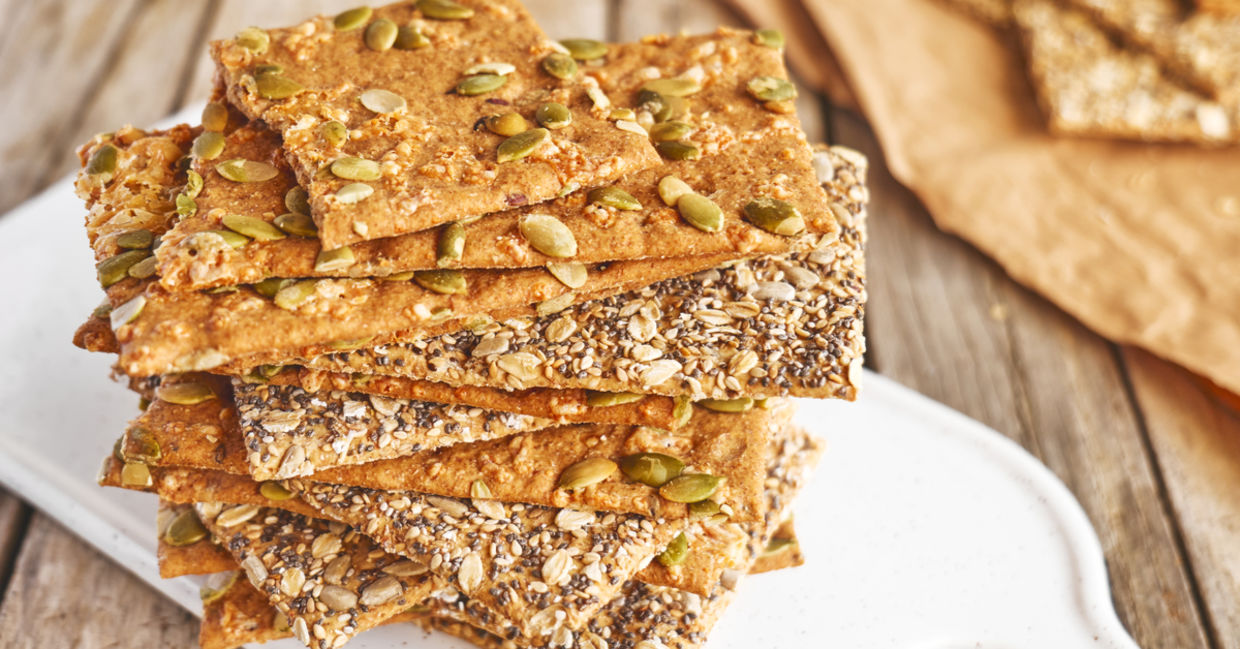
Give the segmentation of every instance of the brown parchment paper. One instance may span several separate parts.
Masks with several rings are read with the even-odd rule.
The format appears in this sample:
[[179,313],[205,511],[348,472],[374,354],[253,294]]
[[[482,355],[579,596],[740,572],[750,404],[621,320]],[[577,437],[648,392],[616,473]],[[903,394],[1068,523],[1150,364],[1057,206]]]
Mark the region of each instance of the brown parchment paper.
[[[1240,393],[1240,149],[1144,144],[1052,137],[1047,133],[1013,40],[932,0],[801,0],[834,54],[879,139],[893,174],[920,197],[941,229],[960,235],[997,260],[1015,279],[1036,290],[1107,338],[1143,347],[1205,376],[1229,390]],[[733,0],[754,6],[773,0]]]

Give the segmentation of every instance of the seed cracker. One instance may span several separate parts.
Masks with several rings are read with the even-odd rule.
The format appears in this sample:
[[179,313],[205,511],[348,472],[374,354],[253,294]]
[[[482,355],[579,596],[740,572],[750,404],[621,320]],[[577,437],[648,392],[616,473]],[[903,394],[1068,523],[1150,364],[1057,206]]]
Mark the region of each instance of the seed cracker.
[[[528,213],[555,215],[573,234],[578,250],[571,260],[586,263],[645,258],[727,254],[749,256],[787,251],[787,239],[749,224],[740,217],[745,204],[759,195],[775,196],[798,206],[810,231],[830,235],[838,229],[831,214],[819,200],[807,143],[796,116],[769,112],[745,92],[745,83],[758,76],[787,77],[780,51],[753,43],[749,32],[722,30],[715,34],[612,46],[606,65],[588,70],[617,105],[633,106],[640,88],[654,77],[691,76],[705,88],[691,97],[690,114],[678,119],[697,129],[683,139],[703,152],[701,160],[668,161],[613,183],[641,202],[641,209],[629,211],[589,203],[585,190],[552,201],[492,214],[463,226],[466,244],[460,258],[449,265],[461,268],[524,268],[560,261],[536,251],[519,232],[519,221]],[[223,178],[215,169],[218,159],[194,163],[204,182],[194,215],[179,220],[158,250],[160,280],[168,289],[201,288],[257,282],[270,277],[377,276],[438,267],[437,246],[442,233],[438,228],[350,246],[355,261],[346,268],[315,269],[320,242],[315,238],[289,237],[271,241],[253,241],[234,250],[209,231],[223,230],[222,215],[240,213],[269,222],[286,211],[284,194],[297,184],[290,171],[261,184],[239,184]],[[703,232],[691,226],[661,200],[655,186],[665,175],[677,176],[714,200],[728,218],[723,233]],[[279,155],[279,137],[259,125],[246,126],[229,135],[221,159],[267,160]]]
[[1201,93],[1188,89],[1166,75],[1154,56],[1117,47],[1086,13],[1064,8],[1053,0],[1016,0],[1013,6],[1015,21],[1023,38],[1030,73],[1052,130],[1059,134],[1116,137],[1149,141],[1190,142],[1209,144],[1240,141],[1240,124],[1218,103]]
[[1010,0],[942,0],[943,3],[996,27],[1005,27],[1011,23],[1013,19]]
[[[512,196],[520,195],[533,204],[553,198],[567,187],[598,185],[657,163],[658,157],[646,139],[592,114],[582,79],[562,82],[540,70],[540,59],[557,50],[517,0],[468,0],[475,15],[464,21],[425,21],[413,4],[404,2],[375,9],[374,16],[406,25],[415,20],[431,45],[417,50],[373,52],[362,43],[364,29],[336,32],[330,17],[320,16],[293,27],[266,31],[271,45],[260,55],[236,39],[212,42],[210,50],[231,102],[250,118],[264,121],[282,134],[286,157],[307,192],[323,243],[329,250],[364,240],[423,230],[448,222],[507,209]],[[573,125],[553,132],[549,142],[525,159],[501,164],[495,161],[500,137],[472,129],[477,118],[493,112],[496,101],[526,114],[550,98],[576,110]],[[335,196],[350,181],[319,173],[322,166],[344,154],[382,162],[383,178],[370,184],[374,194],[351,205]],[[514,66],[501,90],[471,97],[451,91],[469,68],[484,61]],[[281,65],[280,76],[302,85],[306,90],[286,99],[270,100],[259,96],[253,72],[256,65]],[[409,108],[382,115],[358,105],[363,91],[382,89],[403,97]],[[345,123],[351,133],[345,145],[336,147],[319,135],[320,124],[333,119]]]

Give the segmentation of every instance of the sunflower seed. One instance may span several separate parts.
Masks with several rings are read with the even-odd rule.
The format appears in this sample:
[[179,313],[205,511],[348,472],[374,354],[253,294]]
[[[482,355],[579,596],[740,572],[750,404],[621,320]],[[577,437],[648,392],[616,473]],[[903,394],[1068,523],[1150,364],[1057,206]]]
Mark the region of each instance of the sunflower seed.
[[657,79],[646,83],[642,89],[657,93],[663,97],[686,97],[700,92],[702,88],[698,81],[692,79],[680,77],[681,78],[671,78]]
[[364,41],[368,48],[372,50],[381,52],[390,49],[396,40],[398,28],[394,22],[386,18],[380,18],[367,26],[364,35]]
[[329,145],[338,148],[347,142],[349,138],[348,129],[343,123],[334,120],[323,123],[319,128],[320,134]]
[[319,594],[318,600],[332,611],[344,611],[352,609],[358,604],[358,596],[352,591],[340,586],[328,585],[323,587]]
[[747,219],[756,226],[775,234],[786,236],[792,236],[803,232],[806,226],[803,217],[797,208],[791,204],[780,200],[764,197],[759,197],[749,202],[744,206],[743,211]]
[[335,534],[321,534],[314,539],[311,544],[311,555],[315,558],[320,559],[339,554],[343,547],[343,543],[341,538]]
[[146,298],[142,295],[138,295],[128,301],[112,309],[109,316],[111,326],[114,331],[118,329],[122,326],[132,322],[140,315],[146,304]]
[[223,103],[216,102],[210,102],[205,105],[202,113],[201,120],[204,130],[208,131],[219,132],[224,130],[227,126],[229,117],[228,110]]
[[507,83],[507,76],[492,74],[477,74],[475,75],[467,76],[460,80],[456,86],[456,92],[461,95],[468,96],[474,96],[489,93],[499,89]]
[[480,556],[475,552],[469,552],[462,560],[458,570],[457,579],[458,584],[463,593],[470,594],[481,585],[484,577],[484,572]]
[[723,212],[712,200],[695,193],[689,193],[680,197],[676,203],[677,208],[682,217],[693,227],[706,232],[717,232],[722,228],[723,218]]
[[206,384],[195,381],[185,381],[171,384],[161,384],[156,390],[156,397],[163,401],[178,405],[195,405],[216,398],[215,392]]
[[667,159],[675,161],[696,160],[700,158],[700,150],[695,146],[691,144],[679,141],[660,141],[655,143],[655,148],[661,156]]
[[259,493],[269,500],[274,501],[283,501],[291,499],[296,494],[284,487],[281,483],[272,481],[265,481],[260,486]]
[[275,167],[266,163],[242,159],[232,159],[216,165],[216,171],[223,177],[231,181],[247,183],[252,182],[264,182],[275,178],[279,173]]
[[312,238],[318,237],[317,227],[312,218],[303,213],[294,213],[290,212],[276,217],[273,221],[273,224],[282,231],[290,235]]
[[633,211],[642,209],[642,204],[628,192],[616,186],[594,188],[586,195],[589,203],[602,205],[620,210]]
[[354,204],[366,199],[373,194],[374,190],[372,186],[362,183],[351,183],[341,187],[335,194],[336,200],[343,204]]
[[546,267],[549,273],[564,285],[572,289],[580,288],[588,281],[588,272],[586,266],[579,262],[549,262]]
[[150,230],[144,229],[139,229],[126,232],[116,237],[115,242],[119,248],[131,250],[144,250],[150,248],[154,240],[154,235]]
[[267,99],[278,100],[293,96],[304,90],[303,86],[296,81],[283,75],[271,74],[256,79],[256,88],[259,96]]
[[186,509],[179,512],[170,524],[163,537],[166,544],[176,547],[183,547],[197,543],[208,537],[208,532],[195,512],[191,509]]
[[444,225],[439,235],[437,243],[437,256],[436,263],[441,268],[457,264],[462,258],[466,241],[466,234],[464,226],[457,222]]
[[373,12],[372,8],[368,6],[360,6],[355,8],[344,11],[336,15],[333,21],[334,26],[337,31],[349,31],[357,29],[363,26],[370,18]]
[[330,167],[333,174],[341,179],[372,181],[380,179],[382,175],[382,171],[379,162],[356,157],[349,156],[335,160]]
[[484,480],[474,480],[471,484],[471,489],[470,494],[471,498],[480,499],[488,499],[493,498],[493,494]]
[[649,132],[650,139],[655,142],[672,141],[680,140],[689,135],[695,131],[695,127],[687,123],[678,121],[668,121],[653,125]]
[[660,196],[664,203],[670,207],[676,207],[680,198],[686,195],[695,193],[689,185],[677,177],[673,176],[666,176],[660,180],[657,188]]
[[747,411],[753,408],[754,402],[753,398],[744,397],[729,400],[711,399],[706,399],[696,402],[696,405],[712,411],[723,413],[738,413]]
[[574,234],[562,221],[551,215],[534,213],[525,215],[519,222],[519,230],[532,247],[539,252],[550,257],[563,258],[574,256],[577,252],[577,244]]
[[258,27],[252,26],[243,29],[237,33],[235,40],[238,45],[258,55],[260,55],[266,52],[270,43],[270,35],[264,30]]
[[540,359],[532,353],[526,352],[516,352],[503,355],[496,359],[495,364],[498,368],[510,374],[515,378],[523,382],[532,380],[538,376],[541,363]]
[[541,125],[549,129],[559,129],[569,126],[572,122],[572,114],[570,110],[562,104],[555,102],[549,102],[541,105],[535,112],[535,119]]
[[562,530],[569,531],[580,529],[595,522],[595,514],[592,512],[569,509],[562,509],[556,514],[555,521],[556,526]]
[[683,503],[693,503],[708,499],[716,492],[723,482],[722,478],[708,474],[700,473],[682,475],[664,484],[659,490],[660,495],[669,501]]
[[515,112],[511,112],[486,118],[486,125],[488,129],[494,133],[507,137],[515,136],[528,130],[528,124],[524,117]]
[[405,559],[380,569],[386,574],[398,577],[416,577],[427,573],[429,569],[425,562]]
[[287,236],[280,229],[268,222],[258,218],[235,214],[226,214],[222,219],[223,225],[230,230],[256,240],[263,241],[269,241],[281,239]]
[[497,149],[497,162],[503,163],[521,159],[533,153],[541,146],[551,138],[548,130],[544,128],[534,128],[510,137],[500,144]]
[[465,294],[468,288],[466,278],[459,270],[440,269],[432,270],[418,271],[414,273],[413,281],[426,290],[441,294]]
[[621,458],[618,463],[620,469],[624,475],[630,479],[655,488],[661,487],[671,480],[681,475],[684,469],[684,463],[677,458],[664,454],[647,452],[629,455]]
[[570,466],[560,475],[557,485],[557,489],[574,490],[584,488],[603,481],[616,471],[618,467],[616,463],[606,458],[595,457],[580,461]]
[[305,576],[302,570],[296,567],[288,567],[280,576],[280,588],[281,592],[290,597],[294,597],[300,594],[305,584]]
[[586,390],[586,402],[588,406],[595,407],[608,407],[636,402],[645,398],[645,395],[627,392],[608,392],[602,391]]
[[128,250],[99,262],[96,267],[98,279],[102,287],[106,289],[125,278],[130,268],[135,264],[147,257],[149,253],[144,250]]
[[312,298],[316,292],[317,282],[313,280],[304,280],[283,287],[274,295],[273,300],[278,307],[287,310],[294,310]]
[[689,547],[687,538],[682,531],[675,537],[657,557],[657,561],[665,567],[671,567],[683,564],[687,556]]
[[561,80],[569,80],[576,76],[578,70],[578,66],[575,60],[569,55],[560,53],[552,53],[543,59],[541,63],[542,69],[550,75]]
[[430,42],[417,26],[413,25],[406,25],[398,29],[396,38],[393,44],[394,48],[400,50],[414,50],[429,46]]
[[576,299],[576,296],[571,292],[540,302],[536,307],[536,314],[541,317],[557,313],[571,307]]
[[586,61],[598,59],[604,57],[608,52],[608,48],[606,44],[596,40],[575,38],[577,39],[566,39],[559,41],[562,46],[567,49],[570,56],[574,59],[580,61]]
[[237,581],[239,571],[234,570],[226,572],[213,574],[207,580],[205,584],[201,587],[199,592],[202,603],[206,605],[219,600],[228,592]]
[[439,20],[463,20],[474,16],[474,10],[468,7],[463,6],[451,0],[418,0],[416,7],[428,18]]
[[96,149],[92,154],[88,160],[84,170],[87,175],[94,176],[106,176],[110,178],[117,168],[117,161],[119,150],[113,144],[104,144]]
[[235,506],[225,510],[216,517],[215,524],[223,528],[231,528],[246,522],[253,518],[259,513],[260,509],[257,505],[249,504]]
[[796,291],[794,287],[786,282],[778,281],[768,281],[766,282],[757,282],[750,286],[747,291],[749,295],[758,300],[785,301],[791,300],[795,297]]
[[340,271],[350,267],[356,262],[356,257],[352,249],[346,246],[332,250],[321,250],[316,257],[314,271],[320,273],[327,273]]
[[775,49],[783,49],[785,45],[785,37],[779,30],[768,28],[766,29],[760,29],[755,32],[753,36],[753,43]]
[[543,564],[541,571],[542,580],[549,586],[558,586],[568,578],[573,561],[567,550],[561,548],[552,553]]
[[483,358],[490,355],[497,354],[502,354],[508,351],[510,344],[510,340],[506,337],[492,337],[483,339],[475,346],[471,352],[471,356],[475,358]]
[[775,77],[767,76],[759,76],[750,80],[747,84],[747,90],[753,97],[761,101],[784,101],[796,98],[797,94],[796,88],[789,81]]
[[400,95],[385,89],[372,88],[361,93],[359,99],[364,107],[374,112],[382,114],[388,114],[407,109],[407,101]]
[[403,587],[395,577],[389,576],[384,576],[367,585],[362,591],[359,603],[364,606],[378,606],[398,598],[404,591]]

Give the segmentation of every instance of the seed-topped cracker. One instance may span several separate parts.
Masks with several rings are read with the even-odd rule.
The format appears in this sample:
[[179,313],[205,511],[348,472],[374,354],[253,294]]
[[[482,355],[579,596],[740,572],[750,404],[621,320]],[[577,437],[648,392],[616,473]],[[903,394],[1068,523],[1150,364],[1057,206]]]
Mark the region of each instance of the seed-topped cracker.
[[[516,0],[467,0],[467,17],[440,21],[428,15],[422,3],[401,2],[373,10],[352,29],[342,30],[332,17],[320,16],[289,28],[243,30],[235,39],[212,42],[211,50],[231,103],[252,119],[264,121],[281,134],[286,157],[306,191],[324,248],[333,249],[359,241],[418,231],[471,216],[504,210],[519,202],[538,203],[575,188],[601,184],[656,163],[659,158],[645,136],[627,131],[592,113],[586,85],[580,75],[554,76],[543,69],[542,60],[560,51]],[[573,110],[572,123],[559,129],[527,129],[508,138],[474,127],[479,119],[503,109],[529,115],[549,101]],[[375,49],[365,35],[383,21],[416,33],[408,36],[425,47]],[[342,168],[341,158],[367,163]]]
[[[663,145],[678,144],[693,152],[610,184],[592,185],[565,197],[435,229],[351,245],[347,255],[327,264],[314,228],[288,212],[306,208],[291,172],[278,170],[270,182],[242,184],[226,179],[217,168],[221,159],[269,160],[279,155],[280,139],[260,125],[245,126],[223,138],[222,153],[194,163],[203,180],[193,213],[180,220],[158,249],[160,282],[171,289],[254,283],[271,277],[374,276],[440,268],[515,268],[647,258],[729,254],[736,256],[786,252],[789,235],[803,230],[830,235],[838,229],[830,212],[820,200],[809,147],[795,115],[771,112],[745,89],[753,79],[782,79],[787,76],[780,51],[753,42],[751,33],[723,30],[713,35],[671,38],[611,47],[602,66],[586,71],[618,111],[631,113],[630,125]],[[671,176],[712,201],[718,221],[705,229],[677,212],[678,202],[659,190],[660,181]],[[674,99],[684,103],[683,114],[657,121],[649,106]],[[780,204],[795,222],[779,225],[759,219],[763,205],[771,213]],[[235,246],[225,239],[232,218],[234,235],[253,235],[253,240]],[[555,232],[530,225],[549,216],[559,223]],[[677,96],[658,94],[659,84],[668,85]]]
[[1119,48],[1085,12],[1063,7],[1053,0],[1016,0],[1013,5],[1014,18],[1024,41],[1031,76],[1051,129],[1060,134],[1118,137],[1149,141],[1180,141],[1216,143],[1240,140],[1240,126],[1219,103],[1167,76],[1154,55]]
[[281,510],[244,505],[228,507],[214,502],[194,505],[203,523],[215,538],[232,553],[251,584],[288,618],[295,638],[313,649],[331,649],[342,646],[350,637],[426,599],[442,587],[421,566],[380,551],[365,537],[341,524],[312,519]]

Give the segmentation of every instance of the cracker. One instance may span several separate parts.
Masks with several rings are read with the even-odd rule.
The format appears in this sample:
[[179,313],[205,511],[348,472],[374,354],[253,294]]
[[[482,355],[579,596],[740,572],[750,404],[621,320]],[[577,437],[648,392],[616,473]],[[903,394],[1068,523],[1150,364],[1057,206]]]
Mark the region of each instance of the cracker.
[[804,555],[795,531],[793,520],[789,518],[780,524],[765,548],[754,562],[749,574],[759,574],[798,567],[804,564]]
[[[665,161],[656,167],[630,175],[613,183],[639,200],[643,208],[629,211],[589,204],[585,190],[544,203],[499,212],[463,225],[467,244],[453,268],[534,268],[558,260],[534,250],[520,233],[518,223],[529,212],[557,216],[573,233],[578,249],[572,260],[587,263],[632,259],[727,254],[735,256],[786,252],[788,239],[757,228],[741,219],[742,207],[758,195],[775,195],[798,206],[810,231],[830,235],[838,229],[831,214],[821,202],[810,162],[810,150],[796,116],[768,112],[745,92],[745,83],[758,76],[787,77],[780,51],[753,43],[750,33],[724,29],[716,34],[612,46],[606,66],[589,70],[618,105],[632,106],[641,87],[655,75],[670,77],[684,73],[703,77],[704,89],[692,96],[691,114],[681,119],[697,129],[683,139],[705,152],[701,160]],[[297,183],[290,171],[266,183],[240,185],[219,176],[215,160],[194,164],[204,180],[196,214],[178,221],[159,249],[161,283],[172,289],[200,288],[256,282],[269,277],[376,276],[438,267],[436,251],[440,228],[349,246],[356,261],[345,269],[316,270],[319,240],[300,237],[251,242],[235,250],[205,232],[222,229],[223,214],[243,214],[269,221],[286,211],[284,194]],[[723,233],[710,233],[693,228],[661,200],[655,186],[666,175],[678,176],[699,192],[711,196],[728,218]],[[279,137],[259,125],[246,126],[229,135],[221,159],[267,160],[279,156]]]
[[1225,15],[1207,12],[1186,12],[1179,0],[1068,0],[1070,4],[1088,12],[1103,25],[1119,34],[1126,43],[1156,56],[1163,65],[1186,82],[1219,101],[1233,121],[1240,112],[1240,15]]
[[942,0],[943,3],[996,27],[1005,27],[1011,23],[1013,18],[1010,0]]
[[[583,76],[563,83],[542,71],[539,62],[556,48],[516,0],[465,1],[475,10],[473,17],[459,21],[420,21],[420,28],[431,46],[415,50],[370,51],[362,42],[364,30],[334,31],[331,17],[319,16],[294,27],[267,30],[271,45],[262,53],[255,53],[236,40],[213,41],[210,49],[230,102],[250,118],[264,121],[282,134],[286,158],[307,191],[323,243],[329,250],[360,241],[427,229],[446,222],[507,209],[516,195],[534,204],[555,197],[567,187],[598,185],[658,162],[657,155],[646,139],[607,122],[605,111],[593,111]],[[498,136],[472,128],[480,117],[495,112],[496,102],[525,115],[547,100],[559,101],[574,111],[573,125],[552,132],[551,141],[520,161],[496,163]],[[350,181],[319,173],[321,167],[344,154],[383,162],[383,178],[370,183],[374,194],[351,205],[336,198],[336,192]],[[451,91],[471,67],[483,61],[506,63],[514,67],[502,89],[484,95],[468,96]],[[259,97],[253,74],[256,65],[281,65],[281,76],[303,85],[306,90],[281,101]],[[404,98],[409,108],[381,115],[358,105],[361,94],[372,89],[388,90]],[[421,16],[412,4],[405,2],[375,9],[374,16],[405,25]],[[350,128],[350,137],[342,147],[334,146],[319,135],[319,125],[334,118]]]
[[1012,8],[1025,46],[1031,77],[1052,131],[1069,135],[1116,137],[1149,141],[1216,143],[1240,140],[1240,125],[1219,104],[1203,94],[1184,87],[1167,76],[1153,55],[1118,48],[1085,12],[1062,8],[1055,0],[1016,0]]
[[1240,0],[1193,0],[1198,10],[1205,12],[1209,12],[1220,15],[1240,15]]

